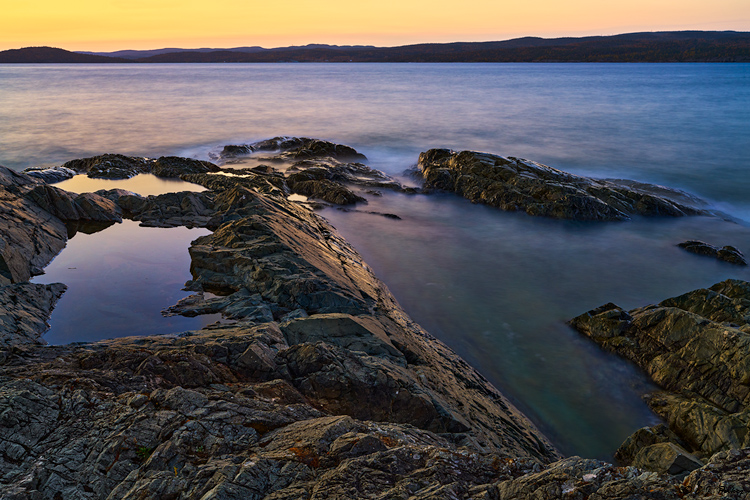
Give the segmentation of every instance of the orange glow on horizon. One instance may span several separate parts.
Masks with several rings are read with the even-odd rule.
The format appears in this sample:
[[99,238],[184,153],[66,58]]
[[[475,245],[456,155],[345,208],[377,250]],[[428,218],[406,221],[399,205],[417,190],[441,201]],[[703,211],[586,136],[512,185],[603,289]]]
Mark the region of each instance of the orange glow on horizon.
[[597,0],[528,0],[524,3],[499,0],[466,0],[460,3],[429,0],[403,0],[398,2],[325,0],[279,0],[275,1],[217,0],[210,2],[195,0],[90,0],[17,2],[4,1],[0,18],[0,50],[45,45],[74,50],[107,51],[130,49],[260,46],[269,47],[317,43],[391,46],[427,42],[502,40],[523,36],[541,36],[545,37],[603,35],[640,31],[689,30],[727,30],[750,31],[750,1],[739,0],[639,0],[604,2]]

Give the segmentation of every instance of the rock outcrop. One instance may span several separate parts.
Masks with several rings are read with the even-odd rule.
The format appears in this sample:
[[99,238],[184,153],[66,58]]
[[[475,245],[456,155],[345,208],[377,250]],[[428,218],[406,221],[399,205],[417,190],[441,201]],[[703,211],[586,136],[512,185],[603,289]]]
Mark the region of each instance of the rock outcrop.
[[38,344],[46,344],[40,338],[49,328],[48,320],[55,305],[67,288],[64,284],[58,283],[46,285],[42,284],[19,283],[0,287],[0,349]]
[[719,248],[701,241],[694,240],[690,240],[676,245],[692,253],[712,257],[725,262],[736,265],[747,266],[747,262],[744,257],[741,251],[735,247],[729,245]]
[[233,158],[257,152],[273,152],[278,154],[270,161],[294,161],[318,158],[331,158],[339,160],[352,161],[365,160],[366,156],[348,146],[317,139],[292,137],[277,137],[249,144],[225,146],[220,154],[221,158]]
[[29,191],[42,185],[40,180],[28,176],[0,166],[0,285],[29,281],[30,277],[39,273],[65,245],[68,233],[65,224],[58,218],[48,212],[25,196]]
[[[87,158],[72,160],[58,168],[63,171],[73,171],[80,174],[84,174],[92,178],[117,179],[126,179],[142,173],[151,173],[159,177],[170,178],[176,178],[184,174],[197,173],[216,172],[220,170],[217,166],[210,162],[172,156],[155,159],[140,157],[135,157],[116,154],[105,154]],[[29,175],[34,175],[35,170],[28,170]],[[42,176],[46,170],[35,175]]]
[[677,216],[707,214],[704,211],[671,199],[663,193],[668,190],[658,186],[648,190],[648,185],[587,178],[571,174],[528,160],[470,151],[455,152],[445,149],[433,149],[420,154],[418,166],[422,173],[425,191],[438,190],[454,192],[476,203],[482,203],[508,211],[523,211],[530,215],[579,220],[626,220],[636,215],[651,216]]
[[750,283],[737,280],[726,280],[707,289],[701,289],[642,308],[626,311],[610,303],[573,319],[571,325],[604,347],[631,360],[645,370],[665,391],[650,395],[648,402],[652,409],[666,420],[669,429],[641,430],[624,444],[619,453],[621,458],[635,463],[640,448],[651,448],[645,454],[673,453],[692,454],[704,459],[720,451],[750,447]]

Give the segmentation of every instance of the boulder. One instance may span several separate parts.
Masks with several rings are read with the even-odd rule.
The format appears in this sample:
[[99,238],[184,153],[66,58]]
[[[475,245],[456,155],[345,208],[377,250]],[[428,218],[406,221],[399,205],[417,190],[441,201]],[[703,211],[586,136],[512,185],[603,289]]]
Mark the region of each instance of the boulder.
[[652,471],[674,475],[678,475],[687,473],[702,467],[703,463],[695,457],[679,446],[673,443],[665,442],[654,444],[641,448],[634,458],[632,464],[633,466]]

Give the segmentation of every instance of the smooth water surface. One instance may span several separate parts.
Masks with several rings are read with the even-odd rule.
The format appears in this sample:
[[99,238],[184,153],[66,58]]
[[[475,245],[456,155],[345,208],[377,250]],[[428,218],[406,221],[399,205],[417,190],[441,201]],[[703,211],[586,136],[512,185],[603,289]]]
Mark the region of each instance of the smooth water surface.
[[[368,155],[370,165],[396,175],[415,163],[420,152],[433,147],[482,150],[510,156],[521,156],[582,175],[636,179],[685,189],[739,219],[750,220],[750,64],[190,64],[181,65],[0,65],[0,164],[19,169],[108,152],[152,156],[175,154],[207,159],[224,145],[283,135],[319,137],[350,145]],[[747,225],[706,218],[639,220],[626,223],[574,223],[504,213],[449,196],[408,196],[385,193],[363,209],[399,214],[400,221],[363,213],[326,210],[322,213],[353,243],[414,319],[461,354],[526,411],[566,452],[608,458],[626,435],[655,419],[638,397],[650,387],[630,364],[604,353],[564,325],[569,318],[610,301],[631,309],[731,277],[750,279],[747,270],[682,252],[674,244],[694,237],[718,245],[733,244],[750,255],[750,234]],[[141,302],[138,284],[116,287],[122,303]],[[140,260],[145,247],[123,250],[122,259]],[[173,293],[188,276],[182,277],[161,293]],[[112,228],[93,236],[110,239]],[[71,284],[70,274],[55,279]],[[88,285],[91,294],[104,293]]]
[[160,312],[189,294],[181,290],[190,276],[190,258],[187,250],[191,241],[210,232],[203,229],[171,228],[140,228],[137,222],[126,220],[93,234],[77,233],[67,244],[66,248],[45,268],[45,274],[34,278],[32,282],[43,283],[62,282],[69,286],[57,305],[50,320],[51,328],[43,338],[50,344],[92,341],[125,336],[173,333],[200,328],[219,319],[216,315],[191,318],[176,316],[164,318]]

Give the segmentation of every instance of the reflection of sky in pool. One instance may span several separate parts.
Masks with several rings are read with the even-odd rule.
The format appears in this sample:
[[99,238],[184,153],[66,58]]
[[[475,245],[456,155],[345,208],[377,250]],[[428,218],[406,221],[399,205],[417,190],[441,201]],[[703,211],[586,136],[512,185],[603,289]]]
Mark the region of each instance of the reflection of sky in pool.
[[141,174],[131,178],[119,180],[89,178],[85,175],[77,175],[70,179],[54,184],[59,188],[76,193],[94,192],[103,189],[107,190],[117,188],[127,190],[144,196],[161,194],[173,192],[186,191],[200,192],[206,190],[202,186],[177,179],[169,179],[161,178],[151,174]]
[[216,315],[191,318],[176,316],[164,318],[159,312],[189,294],[181,290],[185,282],[191,278],[189,271],[190,261],[188,250],[191,241],[210,232],[204,229],[139,227],[137,222],[127,220],[92,235],[78,232],[68,243],[66,247],[45,270],[45,274],[34,278],[32,282],[43,283],[63,282],[69,287],[57,305],[50,320],[51,329],[43,338],[51,344],[63,344],[81,341],[91,341],[122,336],[173,333],[199,328],[218,319]]

